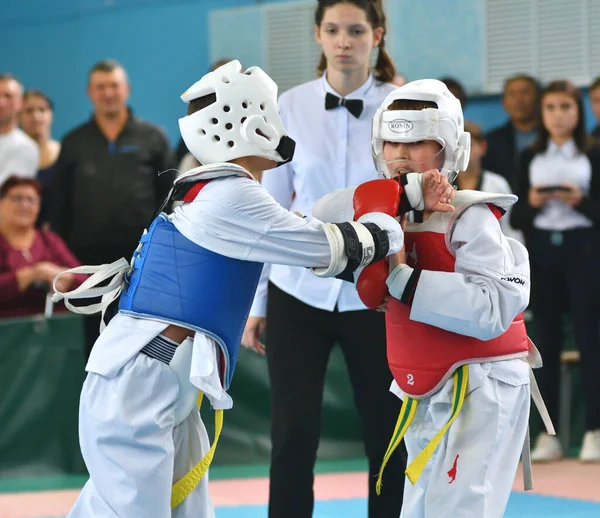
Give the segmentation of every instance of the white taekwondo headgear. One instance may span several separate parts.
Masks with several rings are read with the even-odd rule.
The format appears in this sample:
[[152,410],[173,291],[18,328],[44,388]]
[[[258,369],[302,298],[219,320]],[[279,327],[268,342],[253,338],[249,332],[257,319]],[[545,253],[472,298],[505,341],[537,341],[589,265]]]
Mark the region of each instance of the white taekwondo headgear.
[[294,155],[295,142],[288,136],[280,118],[277,107],[277,85],[260,67],[252,67],[243,72],[239,61],[234,60],[205,75],[182,94],[181,99],[187,103],[213,93],[217,100],[203,109],[179,119],[179,124],[181,135],[188,149],[202,165],[227,161],[248,156],[259,156],[281,163],[289,162]]
[[[434,140],[442,144],[444,161],[440,171],[452,176],[452,182],[458,172],[466,169],[469,161],[470,153],[470,134],[464,131],[464,119],[460,102],[440,80],[424,79],[408,83],[392,91],[386,98],[374,116],[372,128],[372,151],[375,165],[381,177],[389,178],[391,173],[383,156],[383,146],[385,141],[410,143],[426,140]],[[433,101],[438,107],[419,110],[389,110],[389,106],[397,100]]]

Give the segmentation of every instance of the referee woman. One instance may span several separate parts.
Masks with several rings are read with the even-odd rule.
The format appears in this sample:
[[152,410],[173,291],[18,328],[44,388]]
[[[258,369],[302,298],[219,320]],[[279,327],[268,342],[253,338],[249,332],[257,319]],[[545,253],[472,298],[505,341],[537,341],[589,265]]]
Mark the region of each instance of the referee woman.
[[[399,412],[400,402],[389,391],[392,377],[387,365],[384,314],[365,309],[353,285],[337,279],[319,279],[306,269],[274,265],[266,268],[244,333],[243,344],[261,353],[265,350],[259,339],[268,322],[266,355],[271,386],[271,434],[272,446],[270,476],[269,518],[307,518],[312,517],[314,469],[320,434],[322,403],[326,368],[334,344],[340,345],[348,369],[369,467],[369,518],[399,518],[403,492],[405,456],[398,452],[386,469],[384,484],[389,488],[378,497],[375,492],[376,477]],[[375,112],[388,93],[393,90],[394,66],[384,47],[386,23],[380,0],[324,0],[318,2],[315,14],[315,36],[323,51],[319,67],[320,77],[285,92],[278,102],[284,126],[297,143],[293,162],[263,174],[263,184],[283,207],[309,215],[314,202],[331,191],[378,178],[371,156],[371,124]],[[379,53],[374,70],[369,66],[372,49]]]

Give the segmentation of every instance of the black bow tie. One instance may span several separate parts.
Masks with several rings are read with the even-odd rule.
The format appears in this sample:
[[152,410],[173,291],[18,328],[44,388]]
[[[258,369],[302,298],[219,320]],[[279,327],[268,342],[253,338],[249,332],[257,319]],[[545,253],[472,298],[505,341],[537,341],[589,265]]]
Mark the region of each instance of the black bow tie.
[[363,110],[363,101],[359,99],[346,99],[338,97],[328,92],[325,98],[325,109],[330,110],[335,108],[341,105],[345,107],[355,118],[359,118]]

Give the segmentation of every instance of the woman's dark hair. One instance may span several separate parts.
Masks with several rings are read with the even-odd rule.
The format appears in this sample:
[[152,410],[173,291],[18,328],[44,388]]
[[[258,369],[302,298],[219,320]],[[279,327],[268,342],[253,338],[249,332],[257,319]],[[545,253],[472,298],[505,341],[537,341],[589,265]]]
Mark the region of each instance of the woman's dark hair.
[[[394,79],[396,72],[394,65],[389,55],[385,49],[386,19],[381,0],[319,0],[318,5],[315,11],[315,24],[320,27],[326,10],[336,5],[345,3],[353,5],[365,11],[368,21],[373,29],[383,28],[383,35],[380,43],[378,47],[379,49],[377,60],[374,69],[374,75],[377,80],[384,82],[390,82]],[[325,71],[327,64],[326,59],[324,54],[322,54],[317,70],[321,74]]]
[[[578,109],[578,121],[573,133],[573,138],[576,146],[580,152],[585,153],[588,147],[589,142],[587,136],[585,122],[585,115],[582,95],[580,90],[575,84],[568,80],[555,80],[550,83],[542,90],[540,98],[540,113],[543,113],[541,108],[545,95],[553,93],[567,93],[575,102]],[[536,141],[532,147],[535,152],[544,152],[547,148],[550,137],[549,133],[542,121],[538,128]]]
[[48,104],[50,111],[54,111],[54,105],[52,101],[45,93],[40,90],[36,89],[29,89],[24,92],[23,97],[23,101],[27,100],[30,97],[38,97],[44,100]]
[[6,180],[0,187],[0,199],[4,198],[13,188],[24,186],[28,186],[33,188],[41,198],[42,194],[42,190],[41,183],[37,179],[33,178],[25,177],[21,177],[17,175],[10,175]]

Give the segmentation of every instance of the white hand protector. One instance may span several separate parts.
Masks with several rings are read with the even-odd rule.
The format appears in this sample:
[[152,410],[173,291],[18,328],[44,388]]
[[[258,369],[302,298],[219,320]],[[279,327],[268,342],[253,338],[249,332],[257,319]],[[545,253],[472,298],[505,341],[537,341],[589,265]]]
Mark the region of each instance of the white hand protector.
[[[397,168],[399,164],[386,161],[383,156],[384,142],[412,143],[427,140],[434,140],[442,145],[440,156],[442,164],[438,169],[448,175],[452,182],[458,172],[467,168],[470,154],[470,134],[464,131],[464,120],[460,102],[440,80],[425,79],[411,82],[392,91],[386,98],[374,116],[372,128],[372,152],[375,165],[381,177],[388,178],[393,176],[391,169]],[[390,110],[389,107],[397,100],[433,101],[438,107],[419,110]],[[403,160],[407,164],[402,164],[406,171],[413,171],[417,169],[407,161]]]
[[213,103],[191,114],[179,119],[180,132],[187,147],[199,162],[204,165],[227,161],[247,156],[259,156],[281,163],[289,162],[293,157],[295,142],[288,136],[279,116],[277,105],[277,85],[260,67],[251,67],[242,73],[240,61],[234,60],[207,74],[189,88],[180,98],[187,103],[212,94],[216,97]]
[[328,239],[331,250],[331,258],[330,265],[326,268],[313,268],[313,273],[320,277],[336,277],[349,281],[353,281],[353,272],[367,265],[380,260],[390,254],[398,251],[402,248],[404,240],[401,225],[392,217],[383,213],[370,213],[363,215],[357,222],[334,223],[323,223],[323,229]]
[[360,217],[357,221],[363,224],[372,223],[387,233],[389,244],[389,248],[386,255],[390,255],[396,253],[401,250],[404,245],[404,235],[403,230],[400,224],[396,219],[389,215],[381,212],[370,212]]

